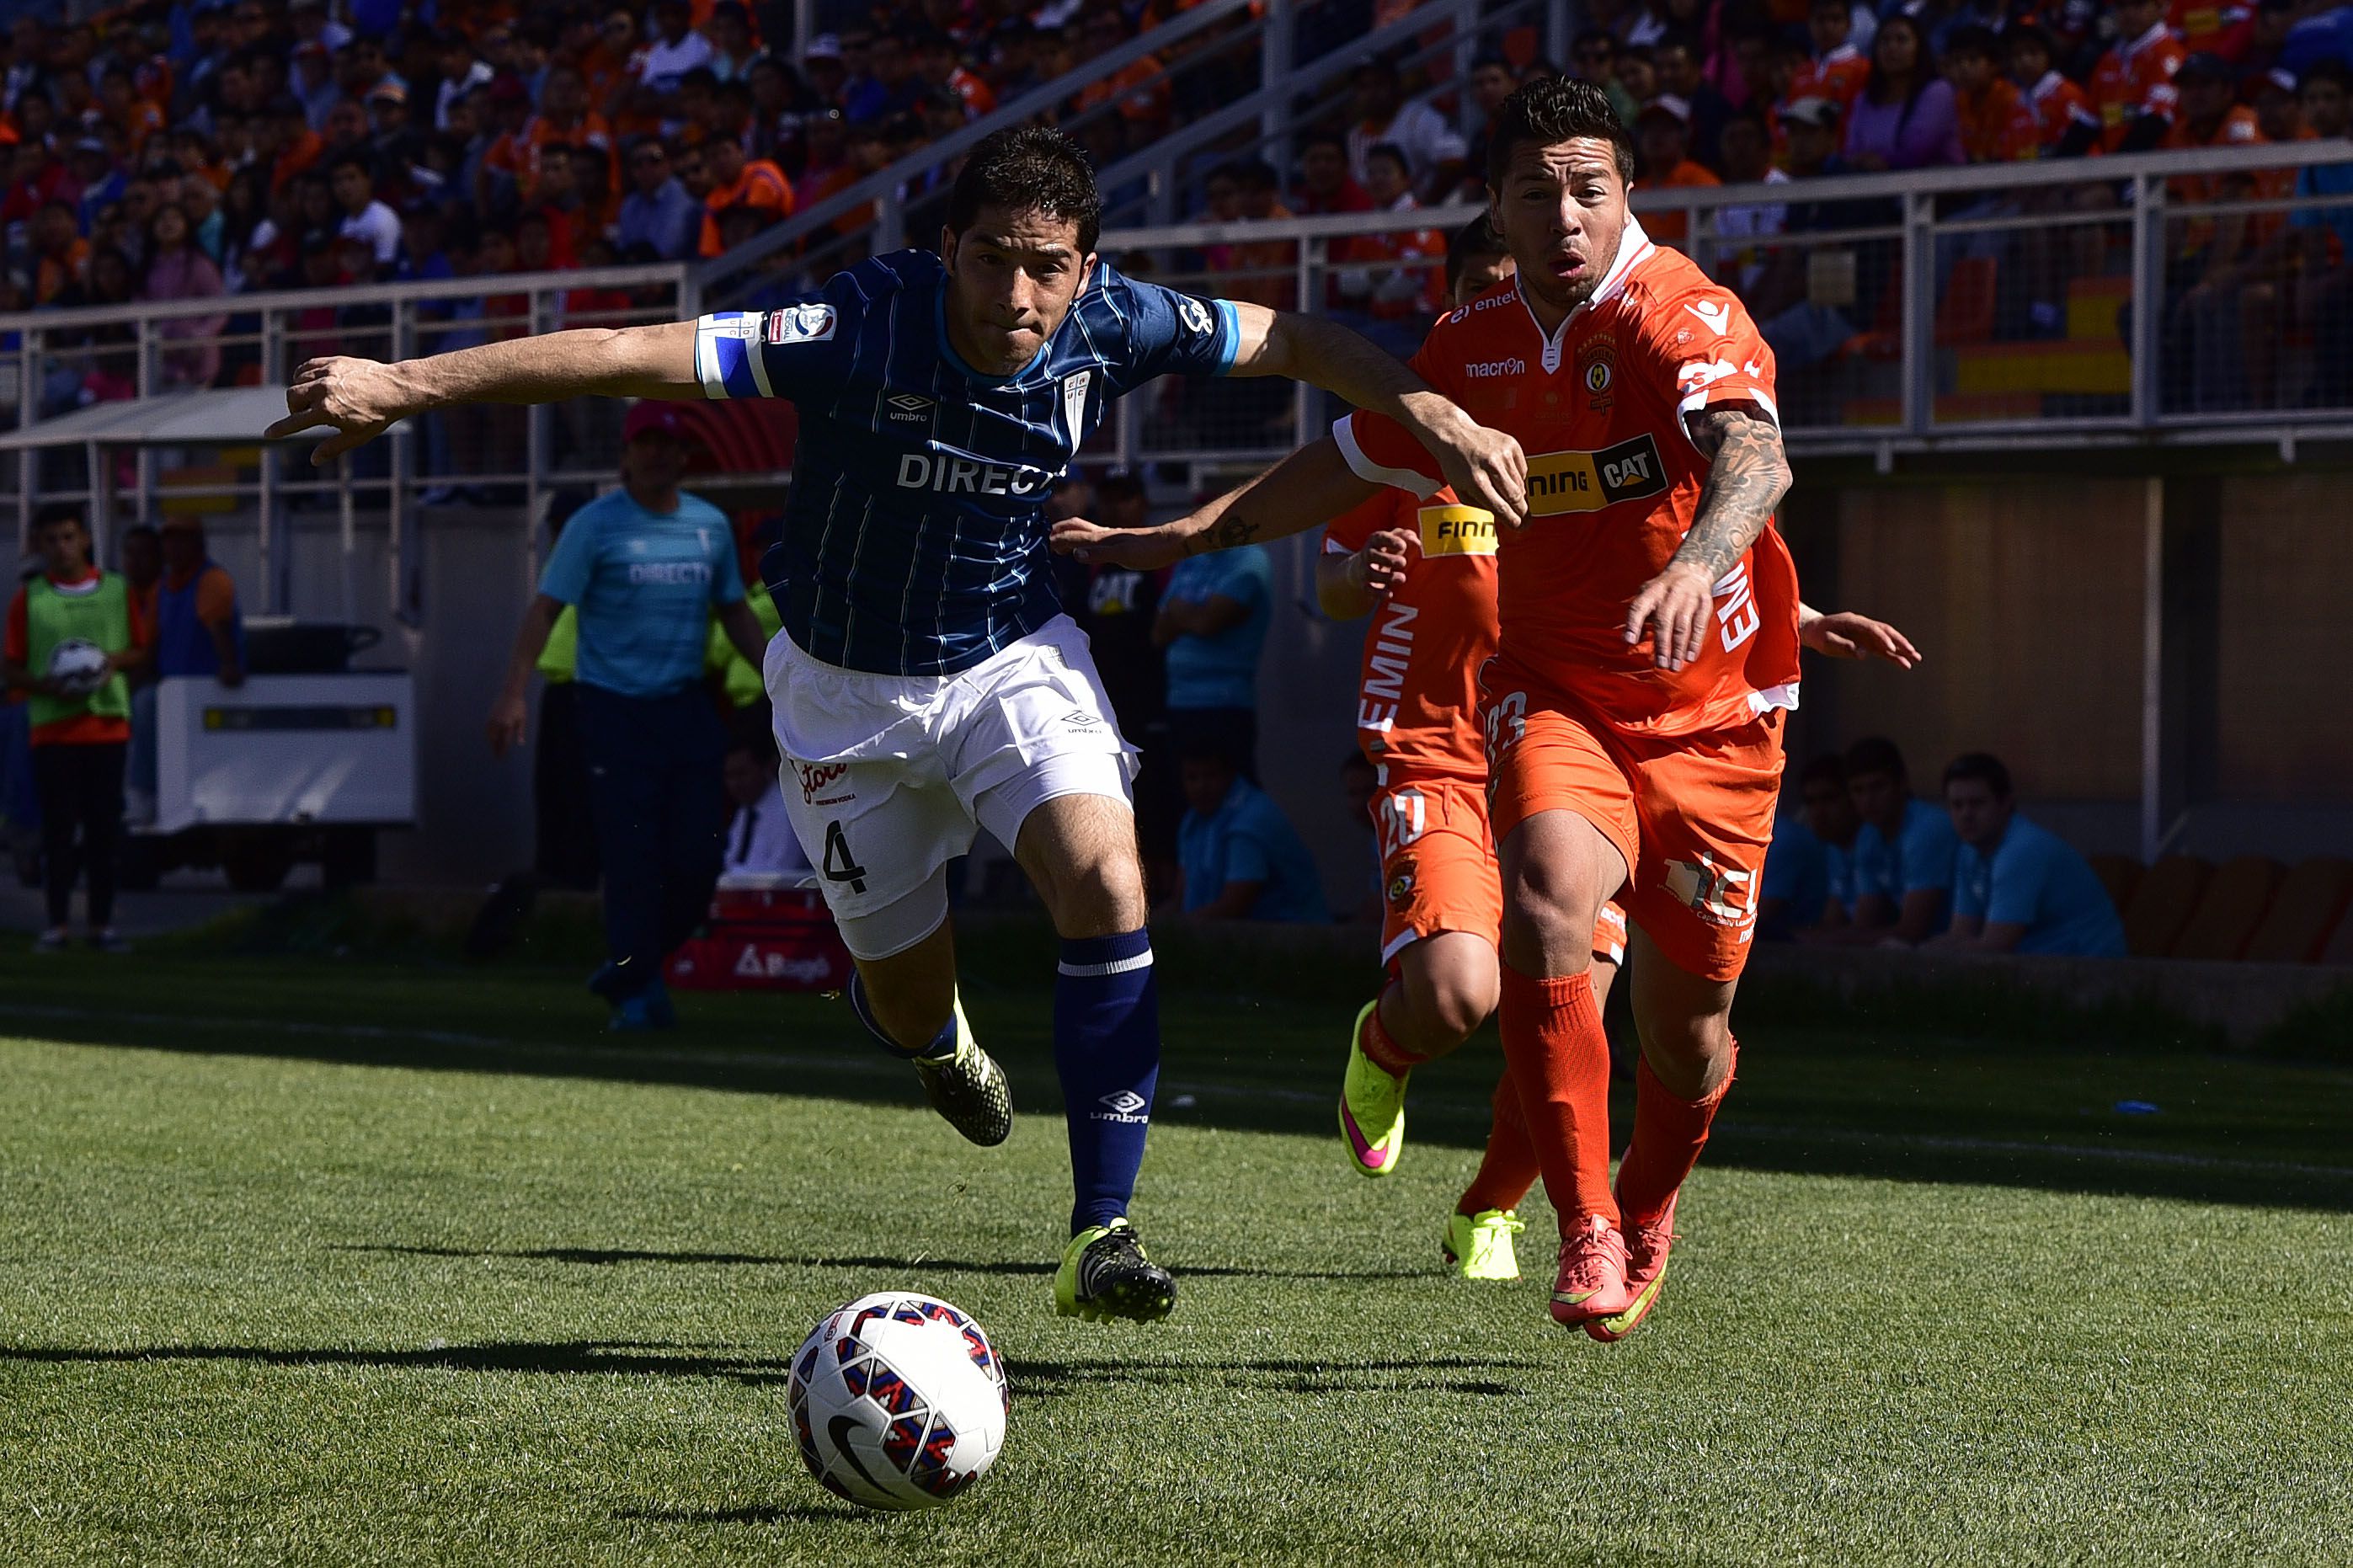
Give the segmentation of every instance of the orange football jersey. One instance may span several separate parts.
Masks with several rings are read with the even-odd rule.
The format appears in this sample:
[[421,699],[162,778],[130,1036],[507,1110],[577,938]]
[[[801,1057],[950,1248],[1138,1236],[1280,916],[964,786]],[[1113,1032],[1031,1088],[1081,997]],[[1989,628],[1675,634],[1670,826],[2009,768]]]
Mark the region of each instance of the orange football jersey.
[[2102,125],[2100,146],[2105,153],[2120,149],[2136,120],[2147,116],[2171,121],[2179,97],[2172,79],[2188,56],[2183,45],[2159,22],[2137,39],[2118,42],[2099,58],[2091,81],[2090,94]]
[[1479,669],[1497,647],[1496,529],[1491,512],[1460,503],[1451,489],[1441,489],[1426,501],[1404,490],[1387,489],[1326,526],[1324,549],[1329,553],[1353,553],[1378,532],[1405,526],[1419,533],[1419,551],[1402,584],[1376,605],[1365,640],[1356,720],[1360,747],[1388,784],[1433,776],[1484,781],[1484,742],[1476,710]]
[[2086,121],[2098,126],[2099,119],[2083,89],[2056,70],[2050,70],[2026,94],[2027,105],[2036,122],[2037,140],[2043,155],[2052,155],[2076,122]]
[[[1423,378],[1485,426],[1514,436],[1528,456],[1529,527],[1499,544],[1501,651],[1552,679],[1598,720],[1630,734],[1680,736],[1745,724],[1767,709],[1795,706],[1798,673],[1797,584],[1788,549],[1770,525],[1715,588],[1712,631],[1700,656],[1677,672],[1655,668],[1649,636],[1630,647],[1622,633],[1630,601],[1670,561],[1696,517],[1709,463],[1691,439],[1684,421],[1715,405],[1746,402],[1777,419],[1773,355],[1740,301],[1679,253],[1657,247],[1630,218],[1617,256],[1595,293],[1548,336],[1512,280],[1440,321],[1412,363]],[[1434,497],[1440,475],[1422,446],[1392,421],[1358,410],[1334,427],[1351,468],[1366,479]]]

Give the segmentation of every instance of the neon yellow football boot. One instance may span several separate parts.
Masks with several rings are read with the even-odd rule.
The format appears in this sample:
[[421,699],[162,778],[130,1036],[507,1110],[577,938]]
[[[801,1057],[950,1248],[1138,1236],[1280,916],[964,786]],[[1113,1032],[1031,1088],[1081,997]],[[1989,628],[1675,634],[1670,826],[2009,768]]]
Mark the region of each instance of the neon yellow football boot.
[[1525,1227],[1514,1210],[1488,1210],[1471,1216],[1456,1213],[1448,1216],[1442,1251],[1451,1271],[1461,1279],[1510,1281],[1520,1278],[1513,1237]]
[[1377,998],[1360,1010],[1352,1031],[1338,1118],[1352,1165],[1362,1176],[1379,1177],[1393,1173],[1401,1152],[1405,1131],[1405,1093],[1409,1078],[1392,1075],[1372,1060],[1363,1050],[1364,1031],[1378,1005]]
[[1056,1314],[1097,1322],[1118,1319],[1149,1322],[1164,1320],[1173,1311],[1177,1284],[1168,1271],[1150,1262],[1129,1220],[1120,1216],[1105,1226],[1087,1227],[1070,1240],[1053,1282]]

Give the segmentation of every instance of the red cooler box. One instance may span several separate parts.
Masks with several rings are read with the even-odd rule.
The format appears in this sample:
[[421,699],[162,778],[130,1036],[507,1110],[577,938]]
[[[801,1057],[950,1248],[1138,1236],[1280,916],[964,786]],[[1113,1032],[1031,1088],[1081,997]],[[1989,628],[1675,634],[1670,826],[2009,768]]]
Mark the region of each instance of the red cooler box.
[[786,886],[728,885],[716,889],[706,931],[682,943],[669,958],[666,978],[678,989],[712,991],[754,989],[824,993],[845,989],[852,970],[851,959],[818,892]]

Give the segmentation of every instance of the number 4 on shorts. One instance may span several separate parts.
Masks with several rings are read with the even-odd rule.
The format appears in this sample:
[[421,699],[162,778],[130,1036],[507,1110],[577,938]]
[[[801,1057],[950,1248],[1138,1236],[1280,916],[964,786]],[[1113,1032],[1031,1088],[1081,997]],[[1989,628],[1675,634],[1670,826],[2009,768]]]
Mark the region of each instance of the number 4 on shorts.
[[849,847],[839,820],[833,820],[827,823],[822,868],[823,875],[830,881],[849,883],[851,892],[860,894],[865,892],[866,869],[857,862]]

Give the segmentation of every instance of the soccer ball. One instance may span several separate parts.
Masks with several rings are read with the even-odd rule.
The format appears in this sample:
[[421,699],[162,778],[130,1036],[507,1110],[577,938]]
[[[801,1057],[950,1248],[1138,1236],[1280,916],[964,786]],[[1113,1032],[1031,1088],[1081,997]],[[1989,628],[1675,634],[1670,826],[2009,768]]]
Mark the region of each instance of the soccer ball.
[[836,1310],[817,1325],[796,1353],[789,1380],[789,1408],[799,1452],[811,1475],[832,1492],[855,1503],[880,1510],[929,1509],[956,1498],[991,1466],[1002,1447],[1009,1413],[1009,1392],[1001,1363],[981,1328],[969,1315],[949,1303],[913,1292],[883,1292],[864,1297]]
[[102,686],[111,673],[104,651],[95,644],[81,638],[69,638],[58,644],[51,653],[47,670],[48,678],[59,683],[67,696],[86,697]]

